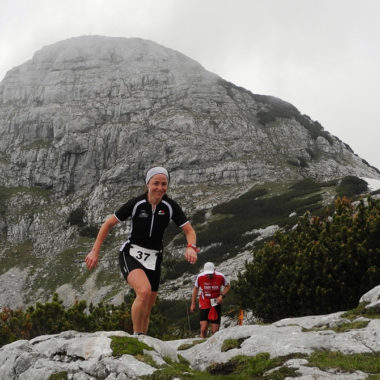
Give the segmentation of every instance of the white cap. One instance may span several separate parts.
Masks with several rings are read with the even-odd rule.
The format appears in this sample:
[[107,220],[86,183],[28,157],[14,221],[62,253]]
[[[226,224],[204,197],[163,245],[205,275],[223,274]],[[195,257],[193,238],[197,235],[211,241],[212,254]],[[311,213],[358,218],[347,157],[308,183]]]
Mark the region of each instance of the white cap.
[[146,179],[145,181],[147,185],[149,181],[154,175],[159,174],[164,174],[168,179],[169,182],[169,175],[167,170],[163,167],[154,167],[150,169],[149,169],[146,175]]
[[215,267],[213,263],[211,262],[206,262],[204,265],[204,271],[206,274],[210,274],[214,273],[215,269]]

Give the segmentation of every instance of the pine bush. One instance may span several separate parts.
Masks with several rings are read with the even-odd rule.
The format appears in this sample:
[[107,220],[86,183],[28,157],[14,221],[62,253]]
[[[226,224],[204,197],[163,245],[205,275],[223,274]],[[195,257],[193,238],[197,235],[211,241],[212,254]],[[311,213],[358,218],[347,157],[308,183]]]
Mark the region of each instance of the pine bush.
[[286,317],[328,313],[356,307],[361,295],[380,283],[380,202],[369,197],[366,202],[362,200],[356,208],[350,200],[338,198],[335,203],[335,211],[331,216],[327,210],[325,217],[312,216],[308,212],[299,220],[296,228],[287,233],[277,233],[271,241],[265,244],[263,248],[254,253],[254,261],[246,265],[246,272],[239,274],[238,279],[233,285],[243,307],[251,309],[256,316],[270,322]]

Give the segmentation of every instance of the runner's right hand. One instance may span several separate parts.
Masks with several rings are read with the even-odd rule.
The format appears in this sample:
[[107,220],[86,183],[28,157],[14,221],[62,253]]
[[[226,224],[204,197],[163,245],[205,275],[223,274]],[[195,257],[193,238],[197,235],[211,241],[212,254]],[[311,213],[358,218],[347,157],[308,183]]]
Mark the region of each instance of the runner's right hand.
[[91,250],[88,254],[85,259],[86,264],[88,269],[90,270],[96,267],[96,266],[98,262],[99,255],[93,250]]

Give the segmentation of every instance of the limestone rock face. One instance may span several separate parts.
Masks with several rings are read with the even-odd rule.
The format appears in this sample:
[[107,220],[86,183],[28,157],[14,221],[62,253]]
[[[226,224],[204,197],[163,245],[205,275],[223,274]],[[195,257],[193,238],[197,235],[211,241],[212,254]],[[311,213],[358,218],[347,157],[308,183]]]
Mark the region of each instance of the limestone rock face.
[[101,185],[121,184],[125,186],[140,185],[144,169],[155,163],[163,163],[172,171],[173,185],[211,182],[228,183],[255,181],[287,176],[312,175],[316,177],[332,177],[347,174],[378,176],[378,172],[366,164],[340,141],[322,130],[319,125],[302,115],[291,105],[276,98],[255,95],[226,81],[202,68],[197,62],[177,52],[146,40],[89,36],[69,39],[46,47],[35,53],[30,61],[9,71],[0,86],[0,169],[2,185],[52,188],[58,196],[78,191],[88,192]]
[[359,302],[362,303],[367,303],[366,308],[369,309],[379,312],[380,312],[380,285],[377,286],[370,291],[362,296]]

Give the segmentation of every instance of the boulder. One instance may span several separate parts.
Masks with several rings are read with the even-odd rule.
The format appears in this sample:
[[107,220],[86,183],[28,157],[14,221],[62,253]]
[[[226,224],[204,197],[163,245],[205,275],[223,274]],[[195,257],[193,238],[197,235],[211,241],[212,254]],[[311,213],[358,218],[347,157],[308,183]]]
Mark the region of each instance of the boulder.
[[[0,348],[0,380],[33,379],[47,379],[53,374],[67,372],[67,379],[137,379],[143,376],[152,374],[169,359],[173,362],[179,361],[179,354],[188,361],[191,368],[202,371],[216,363],[223,364],[238,355],[254,356],[261,353],[269,353],[271,358],[295,354],[304,354],[305,358],[293,358],[286,361],[282,366],[296,369],[303,379],[331,379],[354,380],[367,378],[368,374],[360,371],[347,373],[333,369],[321,369],[308,366],[307,356],[317,350],[339,351],[344,354],[380,353],[380,320],[360,317],[353,321],[365,321],[362,328],[355,327],[344,329],[342,333],[332,329],[351,322],[343,316],[343,311],[326,315],[308,316],[297,318],[286,318],[269,325],[246,325],[224,328],[199,344],[198,338],[164,341],[148,336],[132,337],[148,345],[152,350],[144,350],[144,354],[149,355],[153,360],[152,364],[148,364],[140,357],[127,354],[114,356],[110,345],[112,336],[131,337],[127,332],[122,331],[86,333],[67,331],[58,334],[41,336],[30,340],[20,340]],[[223,343],[228,339],[241,340],[240,346],[226,351],[222,350]],[[369,302],[373,299],[378,300],[378,286],[362,297],[361,302]],[[191,345],[196,339],[198,344]],[[182,349],[186,344],[188,348]]]

